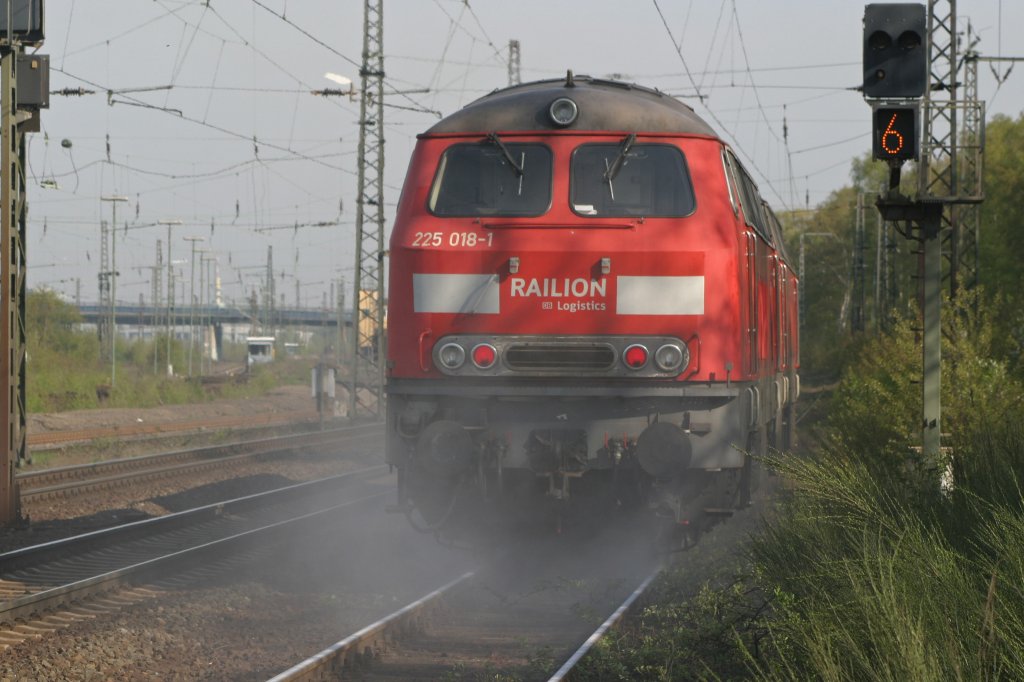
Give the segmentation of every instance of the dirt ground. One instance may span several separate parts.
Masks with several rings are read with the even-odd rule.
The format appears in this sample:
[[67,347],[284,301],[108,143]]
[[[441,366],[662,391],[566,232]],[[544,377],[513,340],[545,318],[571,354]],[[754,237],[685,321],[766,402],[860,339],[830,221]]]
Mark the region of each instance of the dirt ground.
[[145,423],[161,424],[200,419],[258,414],[293,413],[303,411],[315,412],[316,407],[307,385],[279,387],[260,397],[237,399],[227,399],[195,404],[170,405],[151,408],[102,408],[54,413],[28,414],[27,429],[29,434],[111,427]]

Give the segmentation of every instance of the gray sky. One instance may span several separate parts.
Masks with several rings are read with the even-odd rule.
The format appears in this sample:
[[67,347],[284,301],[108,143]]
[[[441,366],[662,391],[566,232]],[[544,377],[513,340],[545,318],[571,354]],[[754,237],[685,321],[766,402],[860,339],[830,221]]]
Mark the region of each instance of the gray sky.
[[[84,87],[98,93],[81,97],[54,96],[29,144],[29,287],[47,286],[71,296],[80,277],[83,303],[97,300],[101,218],[111,220],[112,206],[98,197],[117,193],[130,199],[117,207],[118,301],[148,303],[157,239],[166,242],[166,228],[152,225],[163,218],[185,222],[173,228],[172,257],[185,283],[189,279],[190,236],[217,258],[226,298],[239,300],[263,279],[268,246],[272,244],[277,291],[293,306],[297,279],[304,306],[319,306],[332,281],[344,276],[350,286],[353,266],[358,102],[310,95],[313,89],[338,87],[323,77],[329,71],[357,80],[362,46],[362,3],[356,0],[210,0],[47,0],[45,53],[51,56],[51,90]],[[389,226],[416,134],[438,120],[429,110],[449,113],[507,82],[508,41],[520,40],[523,81],[564,76],[566,70],[651,85],[686,100],[741,153],[766,197],[777,209],[813,207],[849,180],[850,159],[870,150],[870,108],[853,88],[860,84],[863,3],[850,0],[445,0],[384,0],[385,66],[389,88],[420,92],[387,98],[385,184]],[[959,0],[960,31],[971,21],[983,55],[1024,56],[1024,4],[1016,0]],[[989,114],[1019,115],[1024,108],[1024,66],[999,84],[987,64],[979,65],[979,91]]]

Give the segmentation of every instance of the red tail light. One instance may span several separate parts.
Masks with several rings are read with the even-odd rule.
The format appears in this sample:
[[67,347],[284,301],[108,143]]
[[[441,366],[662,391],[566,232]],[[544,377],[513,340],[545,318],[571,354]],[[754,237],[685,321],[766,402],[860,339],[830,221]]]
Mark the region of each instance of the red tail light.
[[495,347],[489,344],[479,344],[472,349],[472,361],[479,369],[487,369],[494,365],[497,358],[497,351]]
[[638,344],[634,344],[626,348],[623,354],[623,361],[630,369],[639,369],[643,367],[647,364],[649,353],[647,349],[643,346]]

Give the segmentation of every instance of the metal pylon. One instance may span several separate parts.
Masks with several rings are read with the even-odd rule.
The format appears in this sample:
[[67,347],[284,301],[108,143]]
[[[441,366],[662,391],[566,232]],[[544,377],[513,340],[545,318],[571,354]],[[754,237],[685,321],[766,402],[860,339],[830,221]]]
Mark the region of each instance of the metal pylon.
[[[964,97],[969,106],[965,110],[960,143],[965,150],[964,157],[967,162],[963,164],[961,183],[967,192],[981,199],[983,190],[982,179],[984,157],[983,138],[985,115],[984,103],[978,99],[978,55],[975,49],[976,39],[969,24],[964,54]],[[981,208],[980,203],[970,203],[957,206],[960,242],[956,250],[960,258],[959,274],[961,279],[958,285],[970,290],[979,283],[979,235]]]
[[508,81],[509,86],[517,85],[521,83],[520,50],[520,41],[512,38],[509,42]]
[[928,28],[929,83],[922,107],[923,124],[919,181],[919,195],[921,199],[942,201],[945,205],[940,228],[945,260],[944,277],[947,281],[951,297],[955,297],[960,287],[972,287],[977,282],[977,210],[968,207],[982,199],[981,172],[983,155],[981,129],[984,123],[984,108],[977,98],[976,77],[973,85],[965,75],[965,98],[961,99],[956,21],[956,0],[929,0]]
[[[101,220],[100,225],[101,234],[100,247],[100,268],[98,276],[99,296],[100,309],[106,311],[112,311],[111,282],[112,273],[110,263],[109,243],[110,239],[108,224],[106,220]],[[100,349],[100,362],[110,362],[110,336],[112,329],[110,315],[97,319],[97,327]]]
[[25,331],[26,255],[25,243],[27,215],[25,191],[26,148],[24,134],[19,128],[19,116],[16,106],[17,75],[16,71],[17,55],[24,50],[19,46],[5,45],[0,48],[0,98],[3,107],[0,113],[0,177],[3,181],[0,193],[0,262],[4,283],[0,315],[2,322],[0,336],[0,364],[3,368],[4,386],[0,393],[0,411],[6,416],[3,440],[3,471],[0,475],[0,523],[10,523],[20,519],[20,498],[14,470],[26,457],[26,412],[25,391],[26,369]]
[[350,349],[349,414],[352,419],[364,414],[379,418],[383,413],[383,369],[386,353],[384,326],[384,198],[383,194],[384,148],[383,84],[384,76],[383,32],[383,0],[364,0],[364,42],[362,55],[358,157],[355,274],[352,318],[355,340]]

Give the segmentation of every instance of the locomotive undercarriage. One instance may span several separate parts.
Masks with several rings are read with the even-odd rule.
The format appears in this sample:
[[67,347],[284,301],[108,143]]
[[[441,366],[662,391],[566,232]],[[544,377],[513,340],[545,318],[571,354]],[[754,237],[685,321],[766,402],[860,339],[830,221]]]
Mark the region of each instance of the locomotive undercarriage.
[[467,385],[452,387],[409,382],[410,386],[390,386],[388,417],[388,460],[399,472],[399,506],[419,528],[453,536],[488,534],[503,527],[523,529],[540,526],[585,525],[622,510],[655,514],[666,528],[687,538],[712,519],[747,504],[751,483],[749,451],[764,452],[765,426],[757,424],[756,392],[739,385],[674,388],[655,392],[643,387],[584,386],[579,389]]

